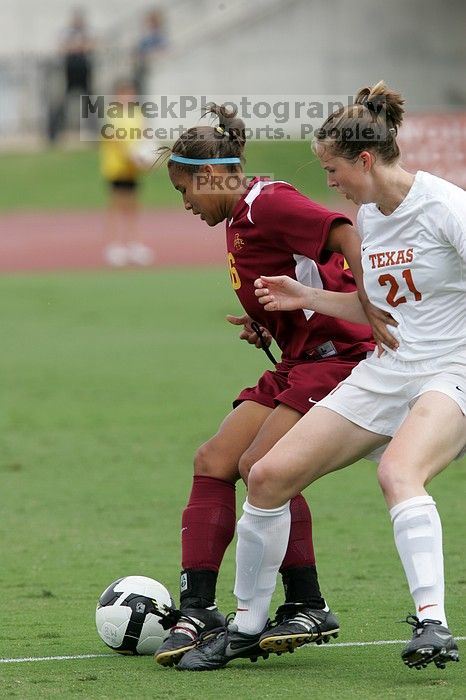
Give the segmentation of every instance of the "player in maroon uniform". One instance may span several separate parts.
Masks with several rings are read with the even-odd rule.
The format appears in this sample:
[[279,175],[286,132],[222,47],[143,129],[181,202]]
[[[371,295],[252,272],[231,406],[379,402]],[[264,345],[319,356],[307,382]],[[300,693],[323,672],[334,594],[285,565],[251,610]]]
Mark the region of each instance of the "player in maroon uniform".
[[[235,482],[262,456],[318,401],[329,393],[373,347],[369,326],[355,325],[308,311],[268,314],[257,300],[253,283],[259,273],[266,275],[286,274],[310,285],[336,291],[355,291],[353,275],[344,268],[344,256],[360,275],[360,240],[347,217],[330,211],[310,200],[286,182],[273,182],[256,178],[247,182],[241,167],[245,142],[244,123],[224,108],[212,105],[211,111],[219,117],[219,126],[194,127],[185,132],[169,151],[168,171],[173,185],[182,195],[185,208],[212,226],[226,220],[227,257],[232,284],[246,313],[244,317],[228,319],[243,326],[241,337],[256,345],[260,341],[250,324],[254,319],[277,343],[283,355],[274,370],[265,372],[254,387],[244,389],[234,403],[234,410],[225,418],[216,434],[198,449],[194,463],[194,481],[190,497],[182,518],[181,617],[155,656],[162,666],[177,663],[186,651],[194,646],[200,633],[226,624],[215,605],[216,580],[224,553],[235,534]],[[338,621],[327,605],[319,589],[312,539],[311,514],[301,493],[291,501],[291,531],[287,550],[281,569],[285,591],[285,603],[277,612],[276,620],[292,622],[297,615],[305,617],[310,636],[319,643],[338,635]],[[257,646],[237,655],[253,658],[264,654]]]

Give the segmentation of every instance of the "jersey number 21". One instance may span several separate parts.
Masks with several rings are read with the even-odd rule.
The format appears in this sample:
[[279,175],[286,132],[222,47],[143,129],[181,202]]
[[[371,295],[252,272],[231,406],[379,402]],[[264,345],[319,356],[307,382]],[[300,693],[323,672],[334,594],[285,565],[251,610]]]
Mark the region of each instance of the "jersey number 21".
[[[394,275],[386,273],[379,276],[378,281],[381,286],[389,285],[389,290],[386,297],[387,303],[396,308],[400,304],[407,302],[407,298],[405,295],[397,296],[400,289],[400,285]],[[405,269],[402,273],[403,278],[409,291],[414,295],[414,300],[419,302],[422,298],[422,295],[415,286],[411,271],[410,269]]]

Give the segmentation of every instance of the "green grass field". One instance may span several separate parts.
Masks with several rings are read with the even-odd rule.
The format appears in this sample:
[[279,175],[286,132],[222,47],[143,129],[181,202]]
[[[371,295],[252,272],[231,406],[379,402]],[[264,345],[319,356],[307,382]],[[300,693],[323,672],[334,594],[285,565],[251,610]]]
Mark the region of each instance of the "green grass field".
[[[141,573],[162,580],[177,596],[180,516],[190,488],[192,456],[197,445],[211,435],[239,389],[254,382],[267,363],[266,356],[236,339],[238,332],[224,321],[225,313],[238,311],[224,270],[214,270],[5,276],[0,279],[2,402],[0,439],[1,507],[1,611],[0,658],[14,658],[109,653],[94,629],[94,606],[101,591],[118,576]],[[465,662],[442,671],[432,668],[419,672],[404,669],[399,657],[401,644],[339,647],[331,644],[324,648],[310,647],[254,665],[247,661],[234,662],[224,671],[188,675],[157,666],[151,658],[110,655],[97,658],[0,664],[0,696],[22,698],[175,698],[309,698],[463,698],[466,681]],[[390,523],[376,484],[374,465],[365,461],[320,481],[306,492],[313,506],[316,545],[322,589],[341,620],[340,643],[408,639],[408,625],[396,623],[413,608],[394,548]],[[464,500],[465,462],[453,465],[430,488],[443,515],[450,624],[458,637],[466,634],[464,595],[466,582]],[[220,579],[217,599],[224,613],[233,609],[234,548],[229,549]],[[244,488],[238,487],[238,502],[243,500]]]
[[[66,151],[57,149],[39,153],[2,153],[0,160],[0,211],[51,209],[87,209],[104,207],[106,200],[106,190],[99,172],[98,154],[95,149],[76,151]],[[310,196],[320,201],[328,198],[329,194],[324,175],[307,142],[279,142],[271,144],[252,142],[246,148],[247,161],[245,170],[249,174],[268,174],[276,178],[289,181]],[[169,182],[164,164],[160,169],[151,171],[144,179],[141,199],[144,205],[149,207],[166,206],[179,206],[179,196]]]

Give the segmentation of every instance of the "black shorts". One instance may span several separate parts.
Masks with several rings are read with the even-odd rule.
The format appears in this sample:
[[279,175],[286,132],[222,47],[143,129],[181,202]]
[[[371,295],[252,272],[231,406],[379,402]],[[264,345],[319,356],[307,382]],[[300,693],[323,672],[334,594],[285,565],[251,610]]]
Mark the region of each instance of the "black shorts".
[[133,180],[127,179],[129,180],[116,180],[110,181],[110,187],[114,190],[120,190],[131,191],[137,188],[138,184],[137,180]]

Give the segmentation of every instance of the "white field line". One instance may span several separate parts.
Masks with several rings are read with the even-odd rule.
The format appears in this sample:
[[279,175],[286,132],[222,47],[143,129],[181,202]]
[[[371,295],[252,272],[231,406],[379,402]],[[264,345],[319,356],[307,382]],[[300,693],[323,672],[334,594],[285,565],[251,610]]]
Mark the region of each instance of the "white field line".
[[[356,642],[334,643],[329,643],[320,645],[320,648],[345,647],[357,647],[374,646],[396,644],[406,644],[406,639],[402,640],[381,640],[365,642]],[[455,640],[460,641],[466,640],[466,636],[455,636]]]
[[[10,658],[0,658],[0,663],[18,663],[27,662],[50,661],[77,660],[84,659],[116,657],[115,653],[107,654],[90,654],[76,655],[56,656],[34,657]],[[402,640],[383,640],[360,642],[350,642],[323,644],[318,648],[324,648],[328,649],[332,648],[353,647],[380,646],[394,644],[402,644],[406,643],[406,639]],[[456,636],[455,639],[459,641],[466,641],[466,636]]]
[[115,658],[115,653],[110,653],[108,654],[94,654],[72,655],[55,656],[35,657],[9,658],[0,658],[0,663],[17,663],[26,662],[49,661],[53,661],[74,660],[98,658],[113,657]]

